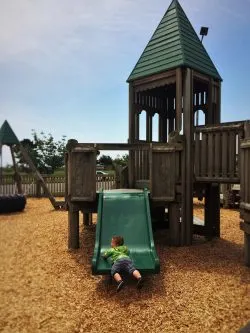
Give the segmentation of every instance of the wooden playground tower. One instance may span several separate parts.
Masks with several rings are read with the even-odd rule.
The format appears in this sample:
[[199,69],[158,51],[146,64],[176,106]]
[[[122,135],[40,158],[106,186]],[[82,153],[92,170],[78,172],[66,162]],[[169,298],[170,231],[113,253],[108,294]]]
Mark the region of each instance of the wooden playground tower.
[[[209,239],[220,236],[220,184],[241,184],[241,219],[240,226],[245,236],[245,263],[250,266],[250,121],[239,121],[228,123],[221,123],[221,78],[214,65],[177,0],[173,0],[156,30],[128,79],[129,87],[129,143],[119,144],[83,144],[71,139],[67,147],[67,180],[66,199],[69,212],[69,248],[77,248],[79,244],[79,210],[87,219],[88,213],[97,212],[98,193],[96,191],[96,150],[129,150],[129,161],[127,177],[121,173],[121,187],[136,188],[148,188],[150,192],[151,214],[158,219],[164,219],[165,209],[168,209],[170,244],[178,246],[191,245],[194,234],[203,235]],[[204,226],[193,224],[193,190],[197,185],[205,194],[205,213]],[[152,140],[152,125],[155,113],[159,116],[158,142]],[[140,119],[142,112],[146,112],[146,139],[140,140]],[[199,111],[205,114],[205,125],[199,126],[198,119]]]

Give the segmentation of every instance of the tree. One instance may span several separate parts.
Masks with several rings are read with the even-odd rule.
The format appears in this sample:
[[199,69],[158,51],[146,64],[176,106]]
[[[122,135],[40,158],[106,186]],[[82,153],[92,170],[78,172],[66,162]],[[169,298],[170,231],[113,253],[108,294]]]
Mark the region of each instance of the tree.
[[[64,166],[64,155],[66,148],[66,137],[62,135],[62,139],[58,141],[55,141],[51,133],[46,135],[43,131],[39,134],[34,130],[32,130],[32,134],[33,140],[25,139],[20,142],[25,147],[37,169],[42,173],[53,173],[57,169]],[[19,164],[26,172],[28,167],[26,163],[16,147],[15,151]]]
[[120,155],[116,155],[118,156],[113,160],[113,164],[115,164],[119,165],[123,167],[128,165],[128,161],[129,155],[127,154],[125,154],[121,156]]
[[101,155],[98,161],[100,163],[104,165],[104,166],[108,166],[113,164],[113,162],[112,158],[108,155]]
[[[38,156],[36,150],[36,144],[32,141],[29,139],[24,139],[19,143],[21,143],[24,148],[25,148],[36,167],[37,167],[38,161]],[[29,172],[31,171],[28,164],[27,163],[23,157],[17,145],[14,148],[15,156],[17,159],[18,165],[22,172]]]

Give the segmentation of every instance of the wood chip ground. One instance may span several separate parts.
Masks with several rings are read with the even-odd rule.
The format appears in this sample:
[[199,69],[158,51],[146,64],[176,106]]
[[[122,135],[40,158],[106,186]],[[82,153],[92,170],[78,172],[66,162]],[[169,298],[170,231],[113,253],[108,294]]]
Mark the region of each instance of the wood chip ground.
[[[81,249],[71,252],[67,251],[67,212],[53,210],[47,199],[28,199],[27,207],[24,212],[0,216],[0,332],[8,333],[45,332],[51,333],[132,332],[191,332],[216,333],[220,332],[235,333],[250,320],[250,271],[243,263],[243,234],[239,228],[239,212],[232,210],[221,210],[221,238],[207,243],[202,237],[195,237],[193,246],[180,248],[169,247],[164,244],[164,230],[158,231],[154,237],[161,265],[161,274],[147,277],[144,289],[139,292],[135,289],[135,284],[130,283],[117,295],[114,286],[107,286],[103,277],[91,275],[91,260],[93,249],[95,232],[94,227],[84,227],[81,222]],[[195,215],[202,218],[204,207],[200,204],[195,204]]]

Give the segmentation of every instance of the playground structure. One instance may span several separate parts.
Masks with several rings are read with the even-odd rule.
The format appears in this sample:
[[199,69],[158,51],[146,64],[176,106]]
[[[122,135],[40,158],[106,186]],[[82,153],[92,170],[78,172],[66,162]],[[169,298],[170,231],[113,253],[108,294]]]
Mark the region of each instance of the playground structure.
[[[167,208],[168,216],[170,243],[176,246],[192,245],[193,234],[202,235],[209,239],[220,236],[220,184],[240,184],[241,190],[240,215],[241,219],[240,226],[245,236],[245,263],[250,266],[250,121],[242,121],[221,123],[221,78],[218,72],[177,0],[173,0],[168,9],[128,79],[129,87],[129,143],[111,144],[95,144],[79,143],[75,140],[68,141],[66,159],[67,169],[66,200],[69,213],[69,235],[68,244],[69,248],[79,248],[79,211],[82,211],[86,221],[89,213],[97,212],[98,199],[101,194],[97,193],[95,188],[96,152],[102,150],[129,150],[129,162],[127,176],[122,175],[121,186],[131,189],[148,189],[152,219],[163,220]],[[193,188],[198,185],[205,195],[205,214],[204,225],[194,225],[193,220]],[[152,140],[152,122],[155,114],[159,115],[158,143]],[[146,140],[140,140],[140,114],[146,111]],[[205,113],[205,125],[199,127],[198,118],[199,111]]]
[[[18,196],[5,196],[7,197],[1,196],[1,200],[2,206],[6,206],[5,202],[8,203],[10,213],[16,207],[16,211],[20,210],[19,205],[16,205],[17,200],[19,200],[21,205],[25,206],[26,200],[24,202],[23,193],[22,182],[22,178],[18,170],[18,167],[15,159],[14,150],[14,146],[18,148],[22,154],[23,157],[29,166],[38,182],[39,185],[41,186],[55,209],[60,209],[64,207],[64,201],[56,201],[54,197],[49,190],[43,178],[40,173],[36,168],[33,162],[29,156],[26,150],[22,145],[15,134],[7,121],[5,121],[0,129],[0,142],[1,152],[3,145],[9,146],[12,158],[14,171],[14,179],[16,184],[17,192]],[[2,211],[6,212],[6,208],[0,209],[0,213]],[[13,201],[13,205],[10,204],[11,200]],[[2,164],[0,168],[2,171]],[[1,155],[2,158],[2,152]]]

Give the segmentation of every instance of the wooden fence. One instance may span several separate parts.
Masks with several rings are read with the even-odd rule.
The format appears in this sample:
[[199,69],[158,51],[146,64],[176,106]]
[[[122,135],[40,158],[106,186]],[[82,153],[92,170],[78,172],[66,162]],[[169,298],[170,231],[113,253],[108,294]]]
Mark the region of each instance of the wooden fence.
[[211,182],[211,181],[223,183],[240,183],[240,173],[239,169],[240,163],[240,140],[244,134],[244,127],[242,123],[238,124],[221,126],[222,125],[216,126],[196,127],[194,137],[195,135],[195,151],[194,172],[196,181],[207,182]]
[[[27,196],[32,197],[44,197],[46,196],[41,186],[37,180],[31,175],[22,176],[22,187],[23,191]],[[59,176],[43,175],[43,178],[49,190],[53,196],[64,196],[65,192],[65,176]],[[17,193],[16,185],[14,179],[13,175],[5,175],[0,177],[0,195],[8,195],[12,194]],[[96,190],[98,191],[101,189],[107,190],[116,188],[116,177],[113,175],[102,176],[98,175],[96,177]]]

